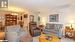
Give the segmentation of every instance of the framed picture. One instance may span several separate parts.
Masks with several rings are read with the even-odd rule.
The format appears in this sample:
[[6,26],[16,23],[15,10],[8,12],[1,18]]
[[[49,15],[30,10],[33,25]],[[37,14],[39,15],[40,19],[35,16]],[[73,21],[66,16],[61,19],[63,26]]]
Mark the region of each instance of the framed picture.
[[20,17],[21,19],[22,21],[22,16]]
[[24,18],[28,18],[28,14],[24,14]]
[[40,16],[38,16],[38,20],[40,23]]
[[49,21],[52,22],[59,22],[59,14],[54,14],[49,16]]
[[20,16],[19,15],[18,20],[22,20],[22,16]]
[[30,15],[29,18],[30,21],[34,21],[34,15]]

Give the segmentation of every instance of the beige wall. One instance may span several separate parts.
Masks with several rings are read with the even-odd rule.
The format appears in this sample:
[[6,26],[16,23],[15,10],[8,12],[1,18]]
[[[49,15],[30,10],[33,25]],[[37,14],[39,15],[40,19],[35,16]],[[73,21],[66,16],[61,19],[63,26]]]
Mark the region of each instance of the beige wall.
[[[54,9],[49,11],[49,10],[42,11],[42,13],[40,10],[40,14],[39,14],[41,18],[43,18],[43,21],[46,23],[50,23],[59,24],[63,24],[64,26],[63,27],[67,25],[68,23],[69,25],[73,22],[75,24],[75,14],[74,10],[71,10],[68,6],[67,8],[63,8],[59,9],[61,8],[57,9]],[[59,22],[49,22],[49,15],[53,15],[51,14],[59,14]],[[75,25],[72,26],[74,26],[75,28]],[[42,19],[40,20],[42,21]]]

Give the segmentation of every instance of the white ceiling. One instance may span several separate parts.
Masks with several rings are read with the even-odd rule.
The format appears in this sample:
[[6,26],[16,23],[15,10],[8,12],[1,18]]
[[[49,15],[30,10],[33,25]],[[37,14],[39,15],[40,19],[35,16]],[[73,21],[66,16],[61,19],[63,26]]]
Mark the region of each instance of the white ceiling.
[[51,8],[60,6],[69,4],[69,1],[67,0],[9,0],[9,5],[16,5],[20,7],[21,5],[21,7],[34,8],[47,8],[45,7],[50,8]]
[[18,7],[25,8],[32,10],[37,11],[50,10],[56,9],[57,10],[64,8],[67,8],[71,6],[71,4],[74,4],[74,1],[72,0],[9,0],[9,7],[10,5],[13,6],[13,5]]

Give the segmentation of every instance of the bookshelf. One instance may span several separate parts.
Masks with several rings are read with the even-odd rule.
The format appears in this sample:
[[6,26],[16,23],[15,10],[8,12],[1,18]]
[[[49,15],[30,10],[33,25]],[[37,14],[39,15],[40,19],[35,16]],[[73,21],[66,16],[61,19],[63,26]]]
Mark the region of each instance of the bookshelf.
[[5,25],[7,26],[16,25],[17,23],[17,15],[6,14],[5,17]]

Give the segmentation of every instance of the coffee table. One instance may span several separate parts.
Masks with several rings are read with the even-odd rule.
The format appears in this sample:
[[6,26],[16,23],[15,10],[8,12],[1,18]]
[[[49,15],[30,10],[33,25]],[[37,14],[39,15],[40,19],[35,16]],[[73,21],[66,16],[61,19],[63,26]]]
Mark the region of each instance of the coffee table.
[[[40,34],[39,41],[42,42],[61,42],[61,41],[58,37],[51,34],[42,34],[41,36]],[[50,38],[50,39],[49,40],[49,38]]]

